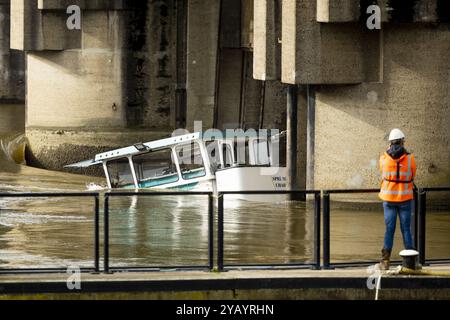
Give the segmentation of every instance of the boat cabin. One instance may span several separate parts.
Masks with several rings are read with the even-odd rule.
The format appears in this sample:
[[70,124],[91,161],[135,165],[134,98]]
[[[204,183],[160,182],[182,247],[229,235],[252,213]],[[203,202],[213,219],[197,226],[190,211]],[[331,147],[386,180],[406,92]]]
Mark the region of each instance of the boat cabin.
[[[282,140],[285,135],[271,136],[253,136],[235,135],[217,139],[202,134],[198,132],[145,143],[139,143],[128,147],[97,154],[94,159],[71,165],[66,167],[85,167],[102,164],[109,188],[173,188],[195,186],[200,183],[211,182],[216,179],[217,172],[233,168],[258,167],[284,167],[283,159],[285,154]],[[213,190],[213,187],[207,187],[206,190]]]

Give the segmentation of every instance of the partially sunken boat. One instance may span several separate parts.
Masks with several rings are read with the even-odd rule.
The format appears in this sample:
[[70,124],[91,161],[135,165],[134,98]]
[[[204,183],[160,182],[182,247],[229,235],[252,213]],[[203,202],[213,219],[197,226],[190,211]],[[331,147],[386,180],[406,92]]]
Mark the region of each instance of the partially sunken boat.
[[[168,189],[218,192],[225,191],[290,190],[285,163],[285,133],[268,135],[266,130],[251,133],[232,131],[218,138],[198,132],[145,143],[140,143],[127,147],[97,154],[93,159],[65,166],[71,168],[84,168],[97,165],[102,165],[104,171],[107,184],[110,189]],[[269,197],[273,200],[286,198],[285,196]]]

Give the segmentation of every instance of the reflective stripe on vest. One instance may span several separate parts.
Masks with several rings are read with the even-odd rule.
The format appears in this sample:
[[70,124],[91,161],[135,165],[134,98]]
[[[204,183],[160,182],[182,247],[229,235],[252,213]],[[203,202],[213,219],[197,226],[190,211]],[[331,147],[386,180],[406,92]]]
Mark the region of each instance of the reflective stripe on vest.
[[412,194],[413,192],[413,190],[398,191],[386,190],[382,189],[381,188],[380,193],[384,194],[397,195],[405,195]]

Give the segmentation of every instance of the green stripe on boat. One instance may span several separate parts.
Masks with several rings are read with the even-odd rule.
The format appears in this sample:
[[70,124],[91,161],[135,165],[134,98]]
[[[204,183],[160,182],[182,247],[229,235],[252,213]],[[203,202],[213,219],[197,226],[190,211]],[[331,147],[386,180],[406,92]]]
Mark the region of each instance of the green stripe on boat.
[[194,182],[194,183],[187,184],[178,186],[176,186],[168,188],[166,189],[176,190],[189,191],[194,189],[198,184],[198,182]]

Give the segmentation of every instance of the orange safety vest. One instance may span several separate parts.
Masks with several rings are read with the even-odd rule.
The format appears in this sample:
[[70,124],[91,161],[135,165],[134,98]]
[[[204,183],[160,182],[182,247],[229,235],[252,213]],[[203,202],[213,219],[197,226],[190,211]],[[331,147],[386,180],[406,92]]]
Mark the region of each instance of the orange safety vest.
[[412,154],[404,154],[398,159],[394,159],[385,152],[380,158],[380,168],[382,176],[381,190],[380,191],[379,196],[383,201],[394,202],[401,202],[413,199],[413,182],[416,172],[416,165],[414,157]]

